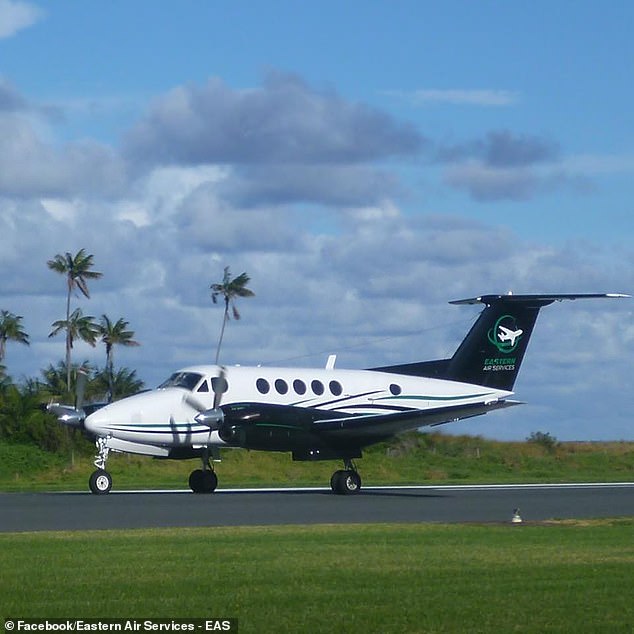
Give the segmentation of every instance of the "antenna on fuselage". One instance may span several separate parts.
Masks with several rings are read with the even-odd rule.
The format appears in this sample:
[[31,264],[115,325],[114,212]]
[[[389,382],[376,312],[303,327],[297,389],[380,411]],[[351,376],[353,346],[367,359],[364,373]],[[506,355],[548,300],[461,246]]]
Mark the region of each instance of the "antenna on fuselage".
[[325,368],[328,370],[330,370],[334,369],[336,361],[337,355],[335,354],[331,354],[328,358]]

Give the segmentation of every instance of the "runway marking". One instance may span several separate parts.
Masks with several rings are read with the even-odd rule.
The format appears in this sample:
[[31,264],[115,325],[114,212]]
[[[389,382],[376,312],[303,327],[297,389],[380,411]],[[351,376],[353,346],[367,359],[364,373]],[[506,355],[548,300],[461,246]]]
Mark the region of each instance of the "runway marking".
[[[587,482],[583,483],[544,483],[510,484],[429,485],[397,485],[364,486],[361,491],[402,490],[419,490],[423,491],[452,490],[492,490],[561,489],[584,488],[634,488],[634,482],[602,482],[596,483]],[[331,487],[267,487],[263,488],[218,488],[213,495],[222,494],[251,493],[291,493],[329,492]],[[192,493],[190,489],[132,489],[128,490],[112,490],[108,495],[127,494],[156,494],[160,493],[181,494],[187,494]],[[62,491],[53,493],[66,494],[85,494],[89,491]]]

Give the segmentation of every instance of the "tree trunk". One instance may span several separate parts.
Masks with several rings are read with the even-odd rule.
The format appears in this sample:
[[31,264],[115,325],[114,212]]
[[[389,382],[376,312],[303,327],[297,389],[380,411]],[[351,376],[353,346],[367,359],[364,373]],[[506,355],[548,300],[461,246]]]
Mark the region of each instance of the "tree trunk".
[[220,350],[224,334],[225,328],[228,318],[228,311],[229,305],[228,300],[225,300],[225,309],[223,317],[223,321],[222,325],[221,332],[217,348],[215,360],[215,364],[217,365],[219,361]]
[[108,387],[109,393],[108,402],[112,402],[114,399],[114,391],[113,360],[113,356],[112,343],[107,348],[107,363]]
[[66,355],[67,377],[67,390],[70,394],[71,376],[71,352],[70,329],[70,309],[71,287],[71,281],[69,278],[68,283],[67,303],[66,310]]

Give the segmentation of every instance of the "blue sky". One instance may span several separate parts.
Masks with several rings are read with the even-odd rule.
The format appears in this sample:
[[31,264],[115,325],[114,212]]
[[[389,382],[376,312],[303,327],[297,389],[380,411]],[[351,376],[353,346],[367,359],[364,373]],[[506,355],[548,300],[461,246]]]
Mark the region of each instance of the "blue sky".
[[[491,292],[634,292],[633,202],[634,144],[631,122],[634,5],[593,2],[165,2],[0,2],[0,256],[5,274],[0,282],[0,307],[24,316],[31,347],[9,346],[6,363],[13,377],[31,376],[63,357],[63,341],[47,338],[51,322],[60,318],[62,286],[44,264],[56,253],[87,248],[105,277],[94,285],[91,301],[73,299],[88,314],[128,318],[143,347],[116,353],[152,386],[177,366],[210,360],[221,317],[209,300],[208,286],[221,277],[224,264],[251,275],[256,298],[243,305],[244,320],[229,327],[224,354],[226,363],[260,363],[302,358],[295,362],[320,366],[330,352],[338,352],[340,366],[364,367],[450,355],[474,316],[472,309],[447,306],[448,300]],[[501,438],[522,438],[538,428],[562,438],[633,438],[631,377],[634,334],[631,301],[550,306],[540,319],[516,392],[531,405],[451,428]],[[103,351],[79,347],[77,354],[102,364]]]

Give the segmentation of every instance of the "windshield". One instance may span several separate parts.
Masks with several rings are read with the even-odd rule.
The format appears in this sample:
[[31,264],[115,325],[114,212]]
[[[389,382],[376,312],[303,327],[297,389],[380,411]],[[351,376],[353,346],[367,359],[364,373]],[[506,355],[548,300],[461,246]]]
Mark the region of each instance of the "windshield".
[[190,372],[178,372],[171,375],[168,379],[158,386],[158,389],[173,387],[180,387],[192,391],[203,377],[201,374]]

